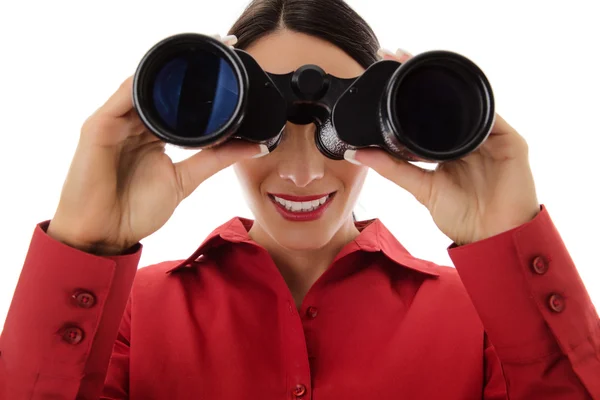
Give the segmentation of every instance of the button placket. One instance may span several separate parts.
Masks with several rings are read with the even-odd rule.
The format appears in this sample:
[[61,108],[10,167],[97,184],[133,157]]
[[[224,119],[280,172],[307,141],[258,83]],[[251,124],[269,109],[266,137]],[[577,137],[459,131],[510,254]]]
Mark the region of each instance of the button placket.
[[306,315],[309,319],[313,319],[317,317],[318,313],[318,309],[316,307],[312,306],[309,306],[306,311]]
[[306,328],[305,321],[306,309],[296,308],[292,299],[289,299],[283,312],[290,317],[282,333],[290,345],[287,349],[289,362],[288,367],[288,373],[287,398],[307,400],[311,398],[309,391],[309,386],[311,378],[308,343],[311,341],[307,339],[305,330]]

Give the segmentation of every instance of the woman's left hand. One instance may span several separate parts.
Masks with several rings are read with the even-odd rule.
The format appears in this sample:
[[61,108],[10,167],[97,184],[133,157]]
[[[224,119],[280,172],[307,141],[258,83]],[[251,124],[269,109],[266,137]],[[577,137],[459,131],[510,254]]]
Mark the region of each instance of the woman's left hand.
[[[458,245],[464,245],[496,235],[526,223],[534,218],[540,210],[528,157],[528,146],[524,138],[496,113],[495,123],[489,137],[478,149],[461,159],[438,164],[435,170],[425,170],[408,162],[396,159],[381,149],[363,149],[347,152],[346,158],[369,167],[411,193],[421,203],[427,207],[439,229]],[[387,59],[394,59],[403,63],[412,56],[400,50],[395,55],[385,52],[382,56]]]

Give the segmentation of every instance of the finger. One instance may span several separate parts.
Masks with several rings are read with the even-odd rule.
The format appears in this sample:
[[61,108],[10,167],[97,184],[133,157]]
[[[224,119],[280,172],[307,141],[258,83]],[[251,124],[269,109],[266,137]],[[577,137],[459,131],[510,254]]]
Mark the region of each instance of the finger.
[[245,159],[261,157],[269,153],[268,146],[249,143],[239,140],[235,140],[214,148],[202,150],[187,159],[175,164],[176,173],[180,187],[179,189],[183,200],[187,197],[204,181],[213,175],[237,162]]
[[166,147],[166,142],[161,141],[161,139],[156,136],[148,131],[145,131],[141,134],[140,134],[132,144],[134,148],[140,148],[149,144],[152,143],[160,142],[163,147]]
[[381,48],[377,53],[383,60],[394,60],[403,63],[407,61],[414,56],[411,53],[399,48],[395,53],[385,48]]
[[147,131],[147,128],[139,116],[138,112],[133,108],[129,113],[125,114],[122,118],[126,121],[133,136],[134,135],[138,135]]
[[81,129],[80,140],[86,144],[104,147],[111,147],[120,145],[129,139],[146,133],[150,135],[146,127],[137,115],[134,116],[130,114],[135,112],[135,110],[131,110],[122,117],[115,117],[104,114],[100,109],[87,119],[83,124]]
[[226,45],[232,47],[238,42],[238,38],[234,35],[229,35],[224,37],[220,40]]
[[384,151],[379,149],[362,149],[358,150],[349,150],[344,154],[344,158],[353,163],[357,163],[370,167],[382,176],[395,183],[409,192],[421,203],[426,205],[430,197],[433,177],[433,171],[422,169],[406,161],[397,159]]
[[95,114],[100,114],[116,118],[121,117],[130,112],[133,108],[132,90],[133,88],[133,76],[131,76],[123,82],[115,93],[106,101],[104,105],[97,110]]
[[214,34],[210,36],[220,41],[224,44],[230,47],[232,47],[237,43],[238,39],[235,35],[228,35],[222,38],[220,34]]
[[481,151],[487,155],[495,159],[504,159],[508,158],[512,159],[520,157],[528,154],[528,145],[524,137],[522,136],[498,114],[496,112],[494,123],[490,134],[481,148]]
[[495,115],[495,119],[491,132],[491,134],[499,135],[508,134],[518,134],[516,130],[511,126],[497,113]]

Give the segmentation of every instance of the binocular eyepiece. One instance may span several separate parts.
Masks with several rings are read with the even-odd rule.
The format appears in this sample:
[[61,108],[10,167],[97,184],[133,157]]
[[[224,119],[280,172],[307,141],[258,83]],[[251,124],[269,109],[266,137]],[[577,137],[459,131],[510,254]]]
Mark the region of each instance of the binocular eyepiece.
[[491,86],[484,74],[473,62],[458,54],[446,51],[431,51],[419,54],[404,63],[388,60],[373,63],[360,77],[349,79],[334,77],[316,65],[307,65],[287,74],[273,74],[264,71],[249,53],[239,49],[232,49],[212,37],[187,32],[164,39],[149,50],[141,61],[134,76],[133,95],[134,106],[147,128],[163,141],[182,147],[209,148],[234,138],[265,144],[272,152],[280,141],[287,121],[302,125],[314,123],[316,127],[315,142],[322,154],[329,158],[339,160],[347,149],[378,146],[399,158],[412,161],[440,162],[460,158],[476,149],[488,137],[494,122],[494,101]]

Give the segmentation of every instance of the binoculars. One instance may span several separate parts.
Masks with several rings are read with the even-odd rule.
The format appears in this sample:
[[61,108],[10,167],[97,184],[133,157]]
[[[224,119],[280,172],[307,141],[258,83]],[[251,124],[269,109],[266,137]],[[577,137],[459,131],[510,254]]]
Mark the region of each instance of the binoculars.
[[240,139],[263,144],[273,151],[280,142],[287,122],[301,125],[316,124],[315,143],[320,152],[330,159],[341,160],[346,150],[377,146],[398,158],[410,161],[441,162],[460,158],[478,148],[490,134],[495,118],[493,93],[489,82],[483,72],[470,60],[456,53],[438,50],[421,53],[403,63],[386,59],[374,63],[358,77],[350,79],[339,78],[329,74],[317,65],[305,65],[287,74],[274,74],[264,71],[250,54],[243,50],[230,48],[213,37],[192,33],[183,33],[166,38],[155,45],[144,55],[135,73],[133,88],[134,107],[148,130],[165,142],[187,148],[210,148],[230,139]]

